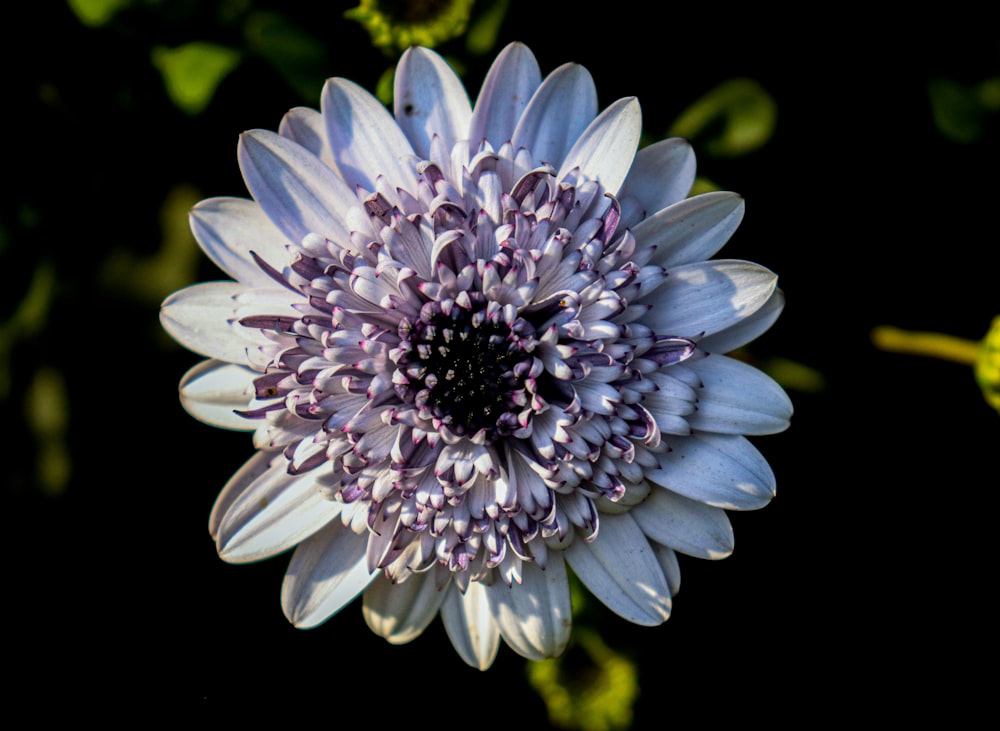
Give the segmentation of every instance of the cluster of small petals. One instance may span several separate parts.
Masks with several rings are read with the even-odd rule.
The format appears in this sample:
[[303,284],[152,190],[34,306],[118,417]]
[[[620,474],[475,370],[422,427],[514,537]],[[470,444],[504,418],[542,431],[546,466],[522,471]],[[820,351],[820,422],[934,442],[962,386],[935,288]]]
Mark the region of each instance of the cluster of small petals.
[[[488,666],[497,647],[470,639],[499,635],[525,656],[555,655],[566,642],[552,619],[567,612],[564,560],[609,607],[633,621],[652,624],[665,619],[678,582],[673,551],[718,558],[731,549],[724,509],[759,507],[773,494],[773,475],[743,435],[781,431],[792,412],[783,392],[764,375],[720,354],[766,330],[782,307],[772,273],[748,262],[707,262],[743,216],[738,196],[685,197],[693,172],[683,146],[671,139],[637,155],[638,105],[625,99],[598,115],[589,109],[589,76],[579,67],[563,66],[543,81],[527,48],[514,43],[498,58],[473,111],[452,71],[433,52],[412,48],[401,61],[399,98],[413,98],[392,117],[367,94],[345,80],[330,80],[323,96],[323,113],[291,112],[277,134],[255,131],[241,139],[241,164],[255,203],[207,202],[191,216],[199,242],[238,282],[210,292],[198,284],[164,304],[163,325],[188,347],[214,359],[185,376],[181,394],[192,414],[221,426],[254,429],[254,446],[273,459],[240,472],[219,498],[212,525],[223,558],[248,561],[299,544],[283,594],[288,617],[302,627],[323,620],[366,587],[366,619],[393,642],[420,634],[393,613],[432,582],[424,622],[439,610],[456,648],[470,665]],[[534,635],[515,625],[510,608],[528,611],[524,594],[550,598]],[[220,309],[226,292],[232,313],[206,330],[192,308],[203,299]],[[241,240],[264,212],[272,227],[260,246]],[[231,401],[245,428],[219,412],[221,400]],[[606,571],[615,550],[621,554],[622,574]],[[538,131],[547,124],[570,136],[561,140]],[[292,571],[301,564],[316,572],[314,581]],[[519,99],[515,111],[499,109],[508,96]],[[205,336],[223,334],[224,349]]]

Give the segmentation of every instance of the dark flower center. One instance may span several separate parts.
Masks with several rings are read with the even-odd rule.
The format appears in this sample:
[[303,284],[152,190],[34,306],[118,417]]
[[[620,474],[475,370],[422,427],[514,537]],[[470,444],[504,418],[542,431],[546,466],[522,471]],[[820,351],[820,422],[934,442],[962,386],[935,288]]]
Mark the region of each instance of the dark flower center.
[[466,304],[431,302],[424,306],[417,322],[404,321],[399,328],[404,353],[397,362],[409,383],[396,386],[397,393],[404,402],[415,404],[424,416],[446,425],[456,435],[473,435],[484,429],[488,442],[517,428],[517,413],[522,410],[524,402],[524,381],[530,370],[532,359],[525,349],[526,339],[533,335],[533,328],[523,320],[507,321],[499,307],[488,307],[483,295],[474,292]]

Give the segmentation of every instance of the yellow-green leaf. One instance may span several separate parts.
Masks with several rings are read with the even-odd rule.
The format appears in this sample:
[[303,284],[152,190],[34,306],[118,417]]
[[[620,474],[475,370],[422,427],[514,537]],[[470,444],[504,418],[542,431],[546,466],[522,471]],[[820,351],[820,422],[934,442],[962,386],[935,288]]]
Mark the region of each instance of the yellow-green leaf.
[[731,157],[746,154],[765,144],[773,134],[777,118],[777,104],[771,95],[757,82],[748,78],[735,78],[717,86],[683,112],[670,129],[669,135],[683,137],[697,142],[699,147],[711,155],[723,157]]
[[213,43],[195,41],[173,48],[157,47],[152,50],[152,62],[161,71],[168,95],[179,108],[190,114],[197,114],[204,110],[210,102],[219,84],[238,64],[241,57],[239,51]]
[[130,0],[68,0],[67,4],[80,22],[89,27],[98,27],[104,25],[120,10],[130,5]]

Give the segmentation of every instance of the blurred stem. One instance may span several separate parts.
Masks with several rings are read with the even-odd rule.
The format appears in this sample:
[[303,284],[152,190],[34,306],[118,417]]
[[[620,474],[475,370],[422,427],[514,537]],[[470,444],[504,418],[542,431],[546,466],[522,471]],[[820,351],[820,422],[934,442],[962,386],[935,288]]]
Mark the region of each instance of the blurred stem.
[[981,348],[982,343],[940,333],[910,331],[888,326],[879,326],[872,331],[872,340],[875,346],[884,351],[915,355],[934,357],[966,365],[974,365]]

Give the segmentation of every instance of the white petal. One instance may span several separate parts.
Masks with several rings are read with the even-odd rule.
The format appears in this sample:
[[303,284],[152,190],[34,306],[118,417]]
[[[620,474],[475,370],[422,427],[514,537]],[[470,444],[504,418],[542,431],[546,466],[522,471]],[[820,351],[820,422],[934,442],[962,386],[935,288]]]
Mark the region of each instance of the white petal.
[[732,527],[725,511],[685,497],[671,491],[654,486],[647,499],[629,513],[649,539],[686,554],[706,559],[722,559],[733,551],[734,539]]
[[314,233],[341,244],[346,244],[350,238],[344,223],[350,209],[357,204],[356,196],[334,171],[308,150],[290,139],[266,130],[252,130],[239,136],[238,157],[247,187],[272,221],[291,241],[300,242],[308,233]]
[[256,451],[252,457],[229,479],[218,496],[213,506],[209,519],[209,532],[213,540],[217,542],[219,527],[223,518],[233,504],[255,480],[271,468],[271,460],[275,457],[275,452]]
[[649,262],[667,268],[708,260],[723,247],[742,221],[745,209],[745,201],[736,193],[716,191],[689,198],[657,212],[633,228],[637,248],[654,245],[656,249]]
[[[208,282],[189,286],[169,296],[161,305],[160,320],[163,328],[181,345],[203,356],[233,363],[247,363],[246,349],[272,342],[257,330],[240,325],[237,317],[255,314],[249,310],[257,309],[256,314],[299,314],[288,305],[294,296],[286,290],[263,290],[262,299],[256,303],[244,305],[243,301],[253,293],[237,282]],[[281,300],[285,302],[281,308],[273,307],[267,302]]]
[[339,520],[334,521],[299,545],[292,557],[283,582],[281,596],[283,610],[290,623],[299,628],[308,628],[316,626],[327,620],[363,592],[379,573],[369,573],[365,557],[367,545],[366,536],[356,534]]
[[[619,196],[623,203],[623,217],[621,223],[622,227],[632,227],[640,220],[687,197],[695,180],[696,162],[693,150],[687,140],[675,137],[661,140],[640,149],[637,153],[628,177],[620,192]],[[634,219],[625,216],[628,199],[636,199],[639,209]]]
[[676,434],[689,435],[692,430],[685,417],[694,412],[697,393],[693,388],[675,378],[669,373],[665,374],[655,373],[651,379],[658,389],[643,395],[642,405],[654,419],[659,429],[666,434]]
[[431,138],[435,134],[440,138],[446,150],[450,151],[457,141],[467,139],[471,114],[471,106],[464,86],[450,66],[435,52],[425,48],[412,47],[403,53],[397,66],[394,83],[394,108],[396,121],[408,138],[417,154],[430,160]]
[[325,122],[321,113],[314,109],[303,107],[296,107],[287,112],[282,119],[278,130],[279,134],[299,144],[335,171],[335,165],[326,132]]
[[566,154],[597,114],[597,94],[592,77],[584,67],[574,64],[565,64],[554,71],[542,82],[532,97],[514,132],[513,140],[514,148],[527,147],[532,153],[534,161],[547,163],[559,169]]
[[561,655],[568,641],[572,622],[572,612],[567,574],[561,552],[555,551],[550,553],[544,570],[532,562],[524,562],[522,569],[522,583],[509,586],[503,582],[497,581],[487,589],[491,610],[505,642],[519,654],[529,659],[541,659]]
[[586,378],[574,383],[574,389],[585,412],[590,413],[602,414],[608,416],[614,415],[617,404],[620,399],[620,391],[611,384],[596,382],[592,379]]
[[473,580],[462,594],[453,583],[449,589],[440,611],[446,632],[459,656],[469,665],[484,671],[491,666],[498,652],[500,639],[500,631],[491,613],[485,585]]
[[688,365],[701,377],[704,388],[699,391],[698,410],[686,419],[694,429],[719,433],[757,435],[779,433],[787,428],[792,414],[792,404],[786,393],[772,378],[761,371],[739,360],[716,354]]
[[380,574],[364,592],[362,610],[366,623],[377,634],[395,645],[409,642],[418,637],[436,616],[446,595],[448,583],[441,581],[436,567],[424,573],[412,574],[396,585]]
[[600,181],[607,192],[616,194],[627,176],[637,149],[641,133],[642,117],[639,103],[633,96],[617,101],[601,113],[583,132],[565,157],[558,175],[559,179],[576,167],[580,168],[587,177]]
[[756,509],[765,506],[775,494],[775,480],[771,468],[757,449],[744,436],[697,433],[692,436],[670,441],[672,451],[658,456],[662,468],[646,471],[647,479],[682,495],[720,508],[740,510]]
[[417,275],[427,281],[433,281],[432,253],[434,246],[434,226],[430,219],[423,219],[418,226],[408,219],[403,219],[382,230],[382,238],[387,254],[393,259],[403,262],[417,273]]
[[696,337],[701,334],[711,335],[750,317],[766,303],[776,289],[777,277],[774,273],[754,263],[735,260],[715,260],[677,267],[671,270],[663,284],[654,292],[650,301],[654,306],[641,321],[661,336],[679,336]]
[[473,150],[477,149],[483,139],[487,139],[495,150],[511,139],[518,122],[533,94],[541,82],[541,76],[538,64],[532,52],[522,43],[514,42],[505,47],[494,61],[483,83],[471,119],[469,137]]
[[283,455],[273,458],[270,468],[247,486],[229,507],[220,522],[217,534],[217,545],[220,556],[229,563],[245,563],[265,559],[289,549],[315,533],[340,514],[342,504],[324,496],[322,488],[332,482],[330,467],[322,466],[296,477],[287,473],[287,461]]
[[330,143],[338,170],[350,186],[360,185],[368,191],[374,191],[376,177],[384,174],[391,185],[404,188],[412,193],[416,191],[414,152],[408,140],[388,110],[371,94],[353,82],[339,78],[327,80],[322,97],[322,110]]
[[653,541],[651,542],[654,552],[665,574],[672,597],[677,596],[681,583],[681,575],[679,563],[676,553],[673,549]]
[[742,320],[700,341],[699,346],[704,350],[711,353],[725,353],[730,352],[751,342],[767,331],[777,320],[784,308],[785,298],[781,290],[777,289],[760,309],[749,317]]
[[242,431],[253,431],[259,425],[258,421],[245,418],[234,412],[246,408],[255,395],[253,381],[259,374],[247,368],[217,360],[205,360],[192,368],[182,377],[179,388],[181,403],[187,412],[200,421],[217,427]]
[[191,229],[200,246],[216,265],[235,280],[251,286],[266,286],[274,283],[269,275],[264,272],[251,255],[252,251],[280,272],[288,257],[287,246],[289,241],[271,222],[260,206],[253,200],[229,197],[217,197],[204,200],[195,205],[190,212]]
[[601,514],[598,537],[592,542],[575,539],[566,551],[566,561],[591,592],[615,613],[636,624],[651,626],[660,624],[669,617],[671,605],[670,591],[662,569],[646,537],[629,513],[618,515]]

